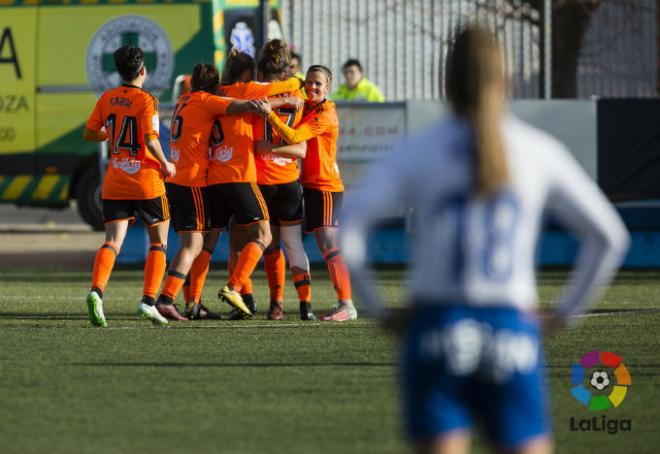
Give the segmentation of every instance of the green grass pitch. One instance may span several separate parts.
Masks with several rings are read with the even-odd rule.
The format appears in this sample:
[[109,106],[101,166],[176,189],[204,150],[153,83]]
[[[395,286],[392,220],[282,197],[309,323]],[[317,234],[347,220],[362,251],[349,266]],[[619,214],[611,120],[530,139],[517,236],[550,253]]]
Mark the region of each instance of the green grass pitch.
[[[267,322],[263,316],[268,294],[263,273],[255,276],[256,295],[262,311],[256,320],[177,323],[158,329],[134,315],[141,289],[141,271],[121,270],[113,274],[105,299],[108,329],[93,328],[88,322],[84,303],[89,272],[0,272],[0,453],[157,453],[184,452],[215,453],[396,453],[407,452],[400,434],[396,382],[396,340],[382,334],[367,318],[341,324],[298,321],[297,302],[291,285],[287,283],[288,318],[280,322]],[[596,316],[584,318],[579,326],[561,332],[546,342],[554,432],[558,453],[660,453],[660,273],[624,272],[601,300]],[[619,408],[603,412],[589,412],[570,395],[570,365],[590,349],[611,350],[622,355],[633,379],[627,397]],[[570,431],[570,420],[597,418],[599,425],[603,414],[609,420],[631,420],[632,430],[619,433]],[[314,308],[318,312],[333,305],[334,294],[324,269],[313,271]],[[379,284],[390,303],[397,306],[403,298],[401,270],[380,271]],[[564,281],[566,273],[542,272],[539,291],[544,305],[548,305]],[[206,286],[206,304],[215,309],[222,308],[213,296],[227,275],[212,271]],[[483,452],[482,443],[477,439],[475,452]]]

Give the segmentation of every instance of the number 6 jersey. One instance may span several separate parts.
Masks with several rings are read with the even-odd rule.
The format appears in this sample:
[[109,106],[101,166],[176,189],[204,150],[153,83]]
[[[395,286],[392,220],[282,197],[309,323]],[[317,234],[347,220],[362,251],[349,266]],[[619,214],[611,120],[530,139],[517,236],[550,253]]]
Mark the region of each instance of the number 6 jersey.
[[98,131],[104,126],[108,137],[110,160],[106,173],[102,191],[102,199],[125,200],[143,200],[156,198],[165,193],[164,185],[159,163],[146,148],[145,137],[153,136],[157,138],[159,133],[158,100],[152,95],[141,88],[128,85],[123,85],[107,91],[99,98],[94,110],[88,120],[86,126],[89,130]]

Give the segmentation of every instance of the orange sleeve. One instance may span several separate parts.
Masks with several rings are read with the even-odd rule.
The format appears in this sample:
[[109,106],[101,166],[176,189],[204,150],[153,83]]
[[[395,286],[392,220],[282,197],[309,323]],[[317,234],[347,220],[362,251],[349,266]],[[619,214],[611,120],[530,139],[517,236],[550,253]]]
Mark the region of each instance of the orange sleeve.
[[102,129],[104,125],[104,120],[102,114],[102,105],[104,98],[103,96],[99,98],[92,113],[86,123],[86,128],[92,131],[98,131]]
[[272,111],[267,116],[268,121],[276,132],[289,144],[293,144],[303,142],[322,134],[329,128],[330,124],[323,116],[318,114],[311,117],[297,128],[295,129],[288,126]]
[[234,100],[233,98],[222,97],[213,95],[209,97],[208,102],[211,109],[215,115],[224,115],[231,104]]
[[268,90],[266,94],[267,96],[271,96],[289,92],[294,92],[302,89],[303,85],[304,84],[302,80],[296,77],[292,77],[282,81],[278,81],[272,82],[268,84]]
[[144,105],[139,118],[139,124],[142,129],[143,137],[154,136],[159,137],[159,118],[157,108],[157,100],[152,96],[148,94],[148,95],[144,97]]

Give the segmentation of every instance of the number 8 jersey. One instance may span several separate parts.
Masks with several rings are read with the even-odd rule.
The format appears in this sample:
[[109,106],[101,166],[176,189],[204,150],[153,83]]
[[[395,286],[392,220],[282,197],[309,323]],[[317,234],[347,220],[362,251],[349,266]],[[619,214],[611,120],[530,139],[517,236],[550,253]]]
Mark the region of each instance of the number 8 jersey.
[[87,122],[86,127],[96,132],[104,126],[108,137],[110,159],[102,189],[102,199],[121,200],[144,200],[156,198],[164,194],[165,189],[159,163],[146,148],[145,137],[158,137],[159,133],[158,100],[148,92],[138,87],[127,85],[122,86],[106,91],[98,100],[95,108]]

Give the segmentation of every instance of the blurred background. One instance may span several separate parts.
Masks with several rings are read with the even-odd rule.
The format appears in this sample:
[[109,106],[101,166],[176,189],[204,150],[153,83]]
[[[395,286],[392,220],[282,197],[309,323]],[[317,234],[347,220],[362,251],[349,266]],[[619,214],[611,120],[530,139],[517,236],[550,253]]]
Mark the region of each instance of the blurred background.
[[[444,61],[451,32],[463,21],[478,19],[490,25],[505,44],[511,77],[514,113],[560,138],[619,208],[633,234],[633,248],[625,264],[637,267],[660,267],[660,178],[660,127],[658,29],[660,15],[657,1],[647,0],[272,0],[1,0],[0,9],[0,267],[39,266],[89,266],[101,236],[100,187],[107,157],[105,148],[81,141],[84,124],[100,93],[120,82],[111,59],[114,49],[129,42],[144,48],[149,76],[145,87],[161,98],[161,141],[168,150],[169,117],[194,63],[213,60],[220,68],[231,46],[255,56],[267,38],[285,38],[300,59],[300,72],[312,64],[325,64],[333,70],[340,121],[339,160],[349,197],[366,165],[390,149],[408,133],[424,127],[443,116]],[[372,244],[374,260],[389,263],[405,262],[406,207],[401,207],[399,216],[386,226]],[[360,80],[379,88],[381,102],[347,101],[337,93],[347,82],[344,64],[351,58],[360,61]],[[549,222],[539,256],[542,265],[562,265],[573,260],[573,243]],[[142,229],[132,229],[119,262],[134,263],[143,260],[146,243]],[[214,259],[223,260],[225,252],[222,244]],[[310,247],[311,259],[320,259]],[[52,258],[38,252],[50,251]]]

